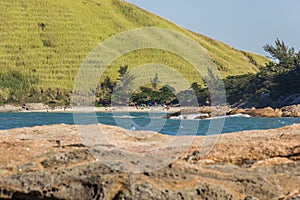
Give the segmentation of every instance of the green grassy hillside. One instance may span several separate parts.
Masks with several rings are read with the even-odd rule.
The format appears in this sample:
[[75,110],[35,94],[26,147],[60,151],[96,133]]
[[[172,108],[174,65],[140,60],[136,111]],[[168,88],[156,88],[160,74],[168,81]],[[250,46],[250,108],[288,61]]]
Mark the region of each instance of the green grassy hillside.
[[[182,28],[170,22],[126,2],[118,0],[0,0],[0,72],[5,73],[6,71],[15,70],[26,76],[37,79],[33,85],[37,88],[59,88],[65,90],[72,90],[73,84],[77,71],[87,55],[91,51],[100,43],[106,39],[123,31],[139,27],[159,27],[168,28],[182,32],[191,37],[204,47],[209,53],[221,72],[223,76],[257,72],[261,66],[265,64],[268,60],[261,56],[246,52],[239,51],[223,43],[198,34]],[[132,67],[138,64],[153,62],[174,66],[192,82],[196,81],[200,81],[200,77],[196,76],[193,72],[193,68],[185,61],[177,56],[166,52],[162,52],[151,50],[145,50],[131,53],[118,59],[106,73],[113,78],[117,78],[117,70],[120,65],[128,65]]]

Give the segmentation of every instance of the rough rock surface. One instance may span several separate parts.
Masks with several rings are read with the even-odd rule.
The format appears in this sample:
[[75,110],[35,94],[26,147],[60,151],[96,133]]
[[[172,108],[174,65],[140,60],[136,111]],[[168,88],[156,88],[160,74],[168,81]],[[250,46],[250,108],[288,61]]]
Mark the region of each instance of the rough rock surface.
[[299,105],[295,105],[284,107],[281,109],[283,113],[283,117],[300,117],[300,103]]
[[[77,127],[69,125],[54,125],[47,126],[0,131],[0,199],[153,199],[268,199],[299,199],[300,195],[300,125],[294,125],[280,129],[259,131],[250,131],[206,137],[193,137],[193,143],[180,153],[179,158],[172,163],[153,171],[149,170],[142,173],[129,173],[104,164],[99,159],[97,162],[86,146],[82,144],[77,132]],[[163,144],[175,139],[173,137],[150,132],[141,132],[124,130],[117,127],[99,125],[110,142],[98,144],[102,147],[102,155],[106,154],[116,162],[120,157],[120,152],[110,149],[115,146],[138,153],[145,152],[149,149],[157,148],[164,154],[169,157],[171,147]],[[79,129],[90,131],[92,127],[80,125]],[[183,141],[189,137],[185,137],[179,137]]]
[[203,107],[195,108],[185,108],[181,110],[167,115],[166,118],[168,118],[182,116],[182,118],[188,118],[189,115],[193,115],[196,117],[193,119],[202,119],[207,118],[220,116],[224,116],[228,113],[230,112],[230,108],[227,106],[201,106]]
[[233,109],[228,112],[227,111],[227,115],[240,114],[247,114],[253,117],[300,117],[300,104],[297,105],[287,106],[279,109],[279,108],[274,109],[270,107],[257,109],[255,108],[249,109],[247,110],[239,108]]
[[244,114],[247,114],[254,117],[282,117],[282,111],[279,109],[274,109],[270,107],[266,107],[268,108],[256,109],[251,109],[244,112]]

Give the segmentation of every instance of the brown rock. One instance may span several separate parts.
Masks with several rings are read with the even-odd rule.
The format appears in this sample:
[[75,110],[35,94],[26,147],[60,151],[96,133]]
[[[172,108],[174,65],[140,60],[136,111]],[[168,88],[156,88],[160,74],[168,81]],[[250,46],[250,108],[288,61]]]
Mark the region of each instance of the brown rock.
[[253,110],[255,109],[252,109],[245,112],[247,114],[254,117],[281,117],[283,112],[278,109],[274,110],[273,108],[269,107],[266,108],[258,109]]
[[179,111],[166,115],[166,118],[176,117],[181,116],[184,120],[189,115],[193,115],[196,117],[193,119],[204,119],[209,117],[224,116],[229,112],[229,107],[227,106],[202,106],[204,107],[190,108],[185,108],[180,111]]
[[278,109],[275,109],[274,113],[275,111],[275,117],[282,117],[283,113],[282,110],[277,108]]
[[283,117],[300,117],[300,105],[293,105],[291,106],[284,107],[280,110],[282,110],[283,114],[282,113]]
[[[249,131],[205,137],[193,137],[194,141],[186,149],[186,140],[192,137],[174,137],[151,132],[130,131],[115,127],[98,125],[104,132],[104,137],[108,140],[95,147],[101,149],[100,154],[105,158],[109,158],[116,164],[124,165],[125,161],[135,157],[126,157],[124,152],[131,151],[136,156],[148,150],[150,154],[139,160],[133,160],[129,166],[136,166],[155,155],[154,150],[158,149],[163,156],[173,156],[174,150],[185,149],[180,152],[179,158],[169,165],[163,166],[159,169],[146,171],[142,173],[129,173],[109,165],[105,165],[102,159],[96,162],[89,150],[98,150],[84,146],[78,135],[77,130],[85,130],[87,134],[94,132],[90,126],[53,125],[48,126],[0,131],[0,199],[252,199],[287,199],[299,196],[300,150],[300,125],[294,125],[279,129],[259,131]],[[167,146],[179,138],[178,146]],[[97,141],[97,136],[90,139]],[[115,150],[116,146],[121,148]]]
[[241,108],[236,108],[238,109],[234,109],[229,112],[228,115],[244,114],[247,112],[245,110]]

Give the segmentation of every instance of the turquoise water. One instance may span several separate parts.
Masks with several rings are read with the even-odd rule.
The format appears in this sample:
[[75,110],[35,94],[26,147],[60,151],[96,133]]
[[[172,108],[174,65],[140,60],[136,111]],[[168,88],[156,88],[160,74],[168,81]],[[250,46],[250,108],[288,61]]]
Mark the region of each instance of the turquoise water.
[[[134,128],[137,130],[153,130],[165,134],[174,135],[178,134],[187,135],[195,134],[200,135],[225,133],[236,132],[246,130],[268,129],[281,127],[297,123],[300,123],[300,118],[266,118],[236,117],[231,117],[215,119],[195,120],[181,120],[167,119],[161,118],[166,114],[164,113],[139,113],[97,113],[96,116],[92,114],[80,114],[80,124],[92,124],[96,119],[96,122],[109,125],[116,125],[128,129]],[[63,123],[66,124],[74,124],[73,113],[0,113],[0,130],[25,127],[30,127],[42,125],[59,124]],[[222,125],[224,121],[224,127]]]

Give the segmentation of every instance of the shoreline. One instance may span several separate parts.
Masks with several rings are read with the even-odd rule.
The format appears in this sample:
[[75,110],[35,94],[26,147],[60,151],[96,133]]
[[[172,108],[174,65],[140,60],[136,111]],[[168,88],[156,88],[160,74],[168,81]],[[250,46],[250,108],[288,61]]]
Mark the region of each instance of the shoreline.
[[163,107],[159,107],[143,108],[143,109],[129,106],[127,107],[92,107],[78,108],[74,109],[69,107],[63,107],[49,108],[43,104],[42,109],[40,104],[38,108],[32,107],[26,109],[26,108],[20,106],[8,105],[2,105],[4,106],[0,106],[0,113],[40,113],[48,112],[51,113],[62,113],[83,112],[134,112],[153,112],[153,113],[157,112],[161,113],[163,112],[168,113],[177,112],[186,108],[176,107],[170,107],[167,109]]
[[168,114],[168,117],[182,117],[184,120],[184,116],[191,115],[199,115],[197,119],[234,115],[240,114],[247,115],[254,117],[271,118],[300,117],[300,104],[296,105],[288,106],[282,108],[278,108],[274,109],[270,107],[262,108],[250,108],[246,109],[240,108],[232,108],[229,106],[211,106],[189,107],[165,107],[161,106],[153,107],[149,107],[143,108],[130,106],[108,107],[76,107],[75,109],[70,107],[60,107],[50,108],[46,105],[39,103],[37,104],[34,103],[30,104],[24,104],[23,106],[5,105],[0,106],[0,113],[7,113],[11,112],[16,113],[43,113],[47,112],[52,113],[61,113],[84,112],[135,112],[164,113]]
[[[171,108],[168,110],[162,109],[164,108],[158,109],[142,109],[128,108],[130,109],[124,108],[108,108],[110,109],[100,107],[96,107],[94,108],[86,108],[78,110],[77,111],[82,112],[104,112],[102,113],[111,112],[132,112],[130,113],[139,112],[143,112],[148,113],[146,112],[157,113],[168,113],[177,112],[181,110],[180,108]],[[55,109],[49,109],[29,110],[23,110],[25,109],[14,111],[0,111],[0,113],[70,113],[77,112],[72,108],[68,108],[64,109],[62,108],[59,108]]]

